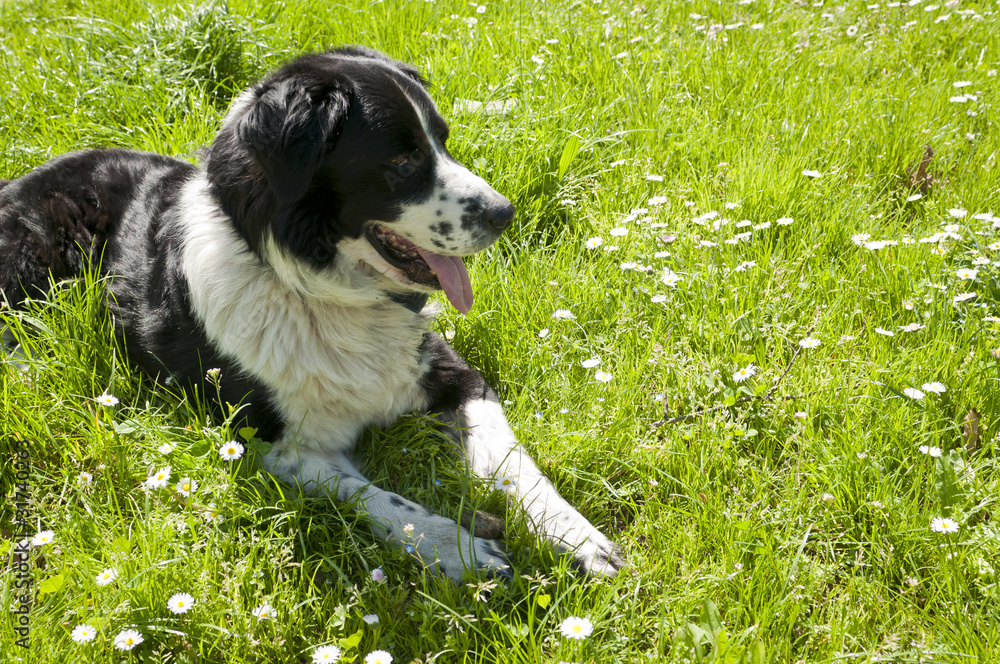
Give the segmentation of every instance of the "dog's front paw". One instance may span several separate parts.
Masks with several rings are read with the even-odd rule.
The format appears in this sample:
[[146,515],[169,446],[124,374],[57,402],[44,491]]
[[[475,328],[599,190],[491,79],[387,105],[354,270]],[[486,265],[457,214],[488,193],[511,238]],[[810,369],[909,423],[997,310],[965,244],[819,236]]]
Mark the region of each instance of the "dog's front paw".
[[576,566],[588,574],[599,576],[614,577],[625,565],[625,561],[620,554],[616,544],[597,530],[592,528],[592,532],[588,534],[587,539],[573,548],[572,553]]
[[542,534],[560,548],[565,550],[572,556],[575,566],[590,575],[598,576],[613,577],[626,565],[616,544],[592,525],[578,512],[565,503],[563,509],[547,513],[543,521]]
[[510,564],[505,553],[496,541],[472,536],[463,528],[448,518],[433,516],[418,525],[425,527],[422,531],[416,528],[412,530],[407,529],[409,536],[403,544],[405,550],[433,573],[447,576],[456,582],[461,581],[466,570],[474,572],[483,572],[492,577],[507,579],[513,578]]
[[[487,575],[488,577],[509,580],[513,578],[512,568],[506,554],[498,543],[494,540],[489,540],[477,537],[470,537],[472,543],[471,547],[465,546],[462,551],[468,551],[470,547],[475,553],[475,558],[470,565],[466,558],[465,564],[468,568]],[[447,572],[441,571],[457,581],[462,579],[462,568],[458,569],[456,574],[451,574],[451,565]]]

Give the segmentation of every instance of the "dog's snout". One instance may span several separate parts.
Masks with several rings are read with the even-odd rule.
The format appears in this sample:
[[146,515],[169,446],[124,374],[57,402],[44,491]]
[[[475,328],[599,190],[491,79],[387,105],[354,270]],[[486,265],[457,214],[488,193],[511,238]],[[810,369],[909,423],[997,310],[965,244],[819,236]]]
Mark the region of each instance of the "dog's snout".
[[487,221],[496,231],[501,232],[511,225],[515,215],[515,207],[508,201],[502,198],[502,202],[497,202],[486,206],[483,211],[483,215]]

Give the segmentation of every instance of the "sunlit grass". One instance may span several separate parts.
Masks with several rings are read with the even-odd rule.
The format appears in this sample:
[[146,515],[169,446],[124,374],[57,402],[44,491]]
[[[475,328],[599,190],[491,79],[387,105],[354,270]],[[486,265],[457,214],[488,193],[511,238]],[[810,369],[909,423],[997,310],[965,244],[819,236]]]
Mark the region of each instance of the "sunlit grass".
[[[451,150],[519,206],[518,222],[494,249],[469,261],[477,299],[468,317],[446,309],[436,326],[497,388],[519,437],[567,498],[621,545],[630,567],[612,582],[581,579],[554,549],[538,542],[491,484],[475,481],[426,417],[367,433],[357,454],[372,481],[455,518],[474,508],[502,516],[516,579],[505,585],[475,579],[459,586],[427,576],[411,559],[378,543],[357,514],[320,496],[302,496],[254,469],[255,450],[229,462],[217,450],[235,434],[197,398],[176,394],[131,370],[92,280],[58,286],[49,299],[3,320],[25,345],[24,371],[0,364],[4,528],[14,516],[12,439],[31,441],[32,533],[53,530],[53,541],[31,550],[31,653],[17,647],[14,613],[0,612],[0,648],[6,661],[307,662],[320,645],[335,645],[356,662],[380,648],[400,662],[608,662],[737,660],[752,661],[997,661],[1000,645],[996,510],[1000,339],[997,153],[997,5],[988,3],[720,3],[521,2],[478,5],[458,2],[232,3],[199,4],[8,0],[0,9],[0,178],[13,178],[59,153],[99,145],[158,151],[194,160],[214,134],[232,96],[254,78],[301,52],[344,43],[362,43],[419,65],[452,129]],[[572,615],[590,620],[594,633],[578,642],[561,636],[560,625]],[[129,628],[145,638],[128,656],[114,649],[114,637]],[[15,571],[3,568],[2,605],[16,606]],[[466,100],[507,103],[507,113],[469,112]],[[146,489],[148,476],[170,465],[170,488]],[[192,595],[190,611],[173,614],[167,601],[180,592]],[[71,631],[83,623],[95,629],[95,640],[77,644]],[[200,485],[190,498],[173,488],[185,476]],[[113,567],[117,578],[100,586],[97,575]],[[275,610],[270,620],[253,615],[265,603]]]

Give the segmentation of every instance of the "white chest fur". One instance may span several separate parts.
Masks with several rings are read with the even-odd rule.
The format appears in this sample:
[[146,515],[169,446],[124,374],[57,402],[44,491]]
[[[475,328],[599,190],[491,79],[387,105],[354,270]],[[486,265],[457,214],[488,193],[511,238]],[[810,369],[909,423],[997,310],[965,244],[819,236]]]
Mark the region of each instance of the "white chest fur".
[[426,319],[384,299],[385,295],[352,279],[351,266],[341,266],[324,275],[323,292],[316,294],[290,287],[289,280],[251,254],[208,194],[201,178],[188,183],[184,193],[186,210],[183,266],[195,312],[218,351],[237,361],[243,370],[271,388],[272,400],[301,447],[327,451],[349,450],[365,425],[390,423],[412,408],[426,406],[419,381],[426,368],[419,350],[426,328]]

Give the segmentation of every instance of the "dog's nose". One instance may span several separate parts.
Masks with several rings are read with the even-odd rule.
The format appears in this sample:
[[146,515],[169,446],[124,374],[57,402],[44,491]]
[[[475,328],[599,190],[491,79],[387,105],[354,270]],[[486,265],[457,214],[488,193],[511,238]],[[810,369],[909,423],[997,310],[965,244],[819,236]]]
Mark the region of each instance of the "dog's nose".
[[484,216],[488,222],[496,231],[501,232],[511,225],[515,215],[515,207],[508,201],[504,198],[502,203],[494,203],[487,206],[484,210]]

